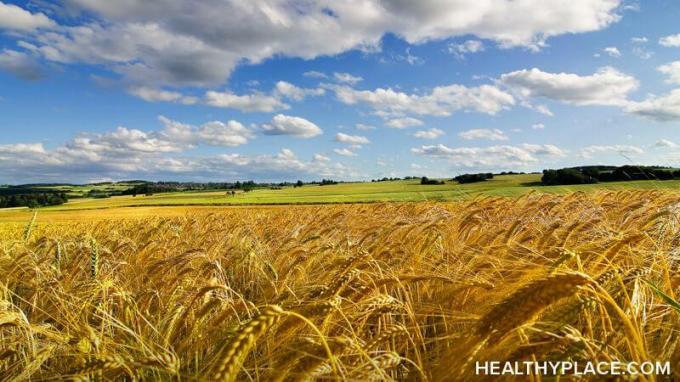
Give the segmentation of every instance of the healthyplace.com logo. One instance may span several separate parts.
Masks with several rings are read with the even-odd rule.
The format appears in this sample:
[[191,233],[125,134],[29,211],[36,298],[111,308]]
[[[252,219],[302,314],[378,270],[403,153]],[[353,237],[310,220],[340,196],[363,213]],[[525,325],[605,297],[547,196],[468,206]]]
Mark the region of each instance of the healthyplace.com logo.
[[604,362],[536,361],[517,361],[513,362],[491,361],[475,362],[475,374],[480,375],[497,376],[508,375],[512,376],[535,375],[556,376],[560,375],[581,376],[619,376],[628,375],[632,376],[641,375],[671,375],[671,371],[670,362],[655,362],[651,361],[639,362],[632,362],[612,361]]

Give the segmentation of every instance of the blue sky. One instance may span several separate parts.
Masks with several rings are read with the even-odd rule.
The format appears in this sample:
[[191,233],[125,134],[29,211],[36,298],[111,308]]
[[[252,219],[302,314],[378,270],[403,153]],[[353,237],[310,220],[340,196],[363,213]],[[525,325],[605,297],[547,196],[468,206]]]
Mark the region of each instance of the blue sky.
[[347,180],[409,175],[443,177],[478,171],[539,171],[545,168],[587,164],[654,164],[680,167],[680,3],[669,0],[630,1],[616,0],[475,0],[384,0],[275,0],[233,1],[127,0],[116,2],[93,0],[35,1],[0,1],[0,183],[77,182],[129,179],[219,181],[251,179],[269,181],[330,178]]

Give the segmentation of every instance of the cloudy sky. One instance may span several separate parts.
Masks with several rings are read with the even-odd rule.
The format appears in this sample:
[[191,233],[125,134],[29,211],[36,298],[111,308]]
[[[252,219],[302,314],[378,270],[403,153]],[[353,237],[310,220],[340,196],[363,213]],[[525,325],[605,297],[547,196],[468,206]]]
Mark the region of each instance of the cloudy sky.
[[139,178],[154,180],[309,180],[327,177],[345,180],[407,175],[450,176],[468,172],[513,170],[527,171],[581,164],[639,164],[680,165],[680,2],[673,0],[323,0],[61,0],[0,1],[0,183],[77,182]]

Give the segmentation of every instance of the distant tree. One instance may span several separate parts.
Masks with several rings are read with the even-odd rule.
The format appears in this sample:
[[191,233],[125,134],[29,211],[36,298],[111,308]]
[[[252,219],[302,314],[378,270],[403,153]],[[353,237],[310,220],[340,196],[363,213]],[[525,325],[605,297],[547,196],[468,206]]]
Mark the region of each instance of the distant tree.
[[431,179],[430,179],[427,177],[423,176],[422,178],[421,176],[420,184],[423,185],[442,185],[446,183],[443,180]]
[[329,179],[322,179],[321,183],[318,185],[322,186],[329,185],[333,185],[337,184],[337,182],[333,180]]
[[544,170],[541,180],[542,184],[547,185],[559,185],[582,184],[588,184],[597,183],[598,180],[590,175],[587,175],[576,169],[570,168],[554,170]]
[[458,176],[453,179],[454,180],[461,184],[470,183],[480,182],[485,181],[488,179],[492,179],[494,174],[490,173],[479,173],[477,174],[465,174]]

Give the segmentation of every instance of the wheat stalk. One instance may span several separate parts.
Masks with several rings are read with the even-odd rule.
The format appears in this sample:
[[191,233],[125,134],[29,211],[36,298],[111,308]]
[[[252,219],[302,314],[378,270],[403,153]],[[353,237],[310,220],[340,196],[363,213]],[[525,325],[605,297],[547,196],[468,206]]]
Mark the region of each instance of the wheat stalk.
[[240,329],[232,340],[226,347],[222,353],[218,366],[211,379],[215,381],[226,382],[230,382],[235,381],[241,366],[245,358],[255,344],[258,338],[262,335],[278,321],[285,313],[283,309],[275,305],[265,307],[261,310],[260,314],[251,320]]
[[571,296],[577,292],[578,288],[592,283],[592,279],[588,275],[574,272],[564,272],[550,275],[532,282],[519,289],[494,307],[486,314],[480,320],[476,330],[479,335],[491,335],[492,342],[497,340],[511,330],[531,320],[549,306],[563,298]]

